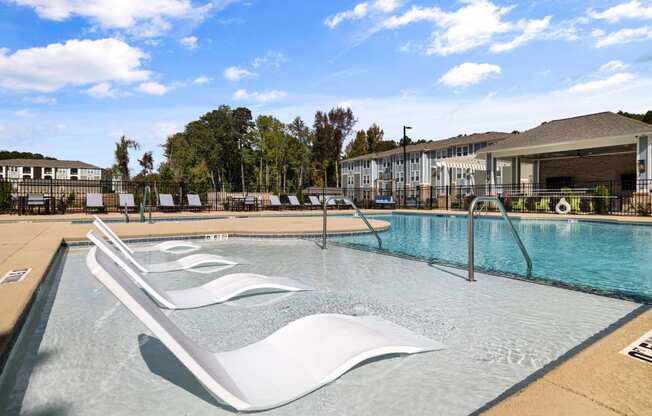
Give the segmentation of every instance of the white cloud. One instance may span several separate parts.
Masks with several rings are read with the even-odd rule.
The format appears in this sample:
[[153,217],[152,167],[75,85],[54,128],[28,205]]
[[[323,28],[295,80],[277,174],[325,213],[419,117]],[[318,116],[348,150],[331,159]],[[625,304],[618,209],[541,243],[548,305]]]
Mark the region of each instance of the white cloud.
[[0,52],[0,87],[15,90],[29,90],[45,92],[51,92],[68,85],[81,85],[112,81],[129,83],[143,81],[150,77],[150,72],[141,68],[141,61],[147,58],[146,54],[137,48],[132,47],[120,40],[110,38],[97,40],[68,40],[64,44],[54,43],[47,46],[18,50],[11,54],[6,50]]
[[30,97],[23,99],[23,101],[27,101],[33,103],[33,104],[44,105],[53,105],[57,103],[57,98],[42,95],[34,97]]
[[357,4],[353,9],[341,12],[327,18],[324,23],[327,26],[332,29],[339,25],[341,23],[347,20],[358,20],[366,17],[373,13],[389,13],[393,12],[402,6],[403,2],[402,0],[377,0],[370,2],[365,2]]
[[194,36],[189,36],[181,39],[180,42],[185,48],[189,50],[193,50],[197,48],[198,44],[198,38]]
[[612,73],[622,71],[628,68],[630,66],[619,60],[613,60],[603,65],[598,69],[599,74],[600,73]]
[[522,27],[522,33],[510,41],[506,42],[493,43],[490,48],[491,51],[496,53],[508,51],[516,48],[540,36],[542,32],[548,28],[550,24],[551,16],[546,16],[545,18],[538,20],[520,21],[518,25]]
[[492,75],[499,75],[502,71],[500,66],[486,63],[481,64],[468,62],[454,67],[445,74],[439,79],[439,82],[449,87],[459,88],[458,87],[464,88],[478,83]]
[[166,94],[170,89],[169,87],[154,81],[142,83],[136,88],[136,91],[144,93],[150,95],[156,95],[160,96]]
[[233,95],[234,100],[248,100],[255,101],[262,104],[278,100],[283,98],[288,94],[284,91],[275,90],[260,92],[254,92],[256,91],[249,92],[244,89],[239,89]]
[[58,21],[62,21],[74,17],[87,18],[104,29],[133,29],[134,33],[145,37],[158,35],[162,32],[170,28],[169,19],[202,19],[213,6],[210,2],[203,6],[193,7],[191,0],[149,0],[127,1],[103,0],[9,0],[18,5],[32,7],[41,18]]
[[642,4],[640,0],[634,0],[616,5],[601,12],[597,12],[594,10],[589,10],[588,15],[594,19],[605,20],[611,23],[615,23],[623,19],[652,19],[652,4],[647,3],[646,5]]
[[232,66],[227,68],[224,72],[224,78],[230,81],[238,81],[244,78],[255,77],[256,75],[255,73],[243,68],[241,68],[234,66]]
[[389,17],[380,23],[377,29],[395,29],[419,22],[430,22],[434,24],[436,29],[431,35],[430,45],[425,50],[426,54],[448,55],[467,51],[495,41],[495,37],[504,36],[509,33],[519,33],[510,41],[495,42],[490,49],[494,52],[500,52],[513,49],[537,38],[544,37],[570,38],[572,34],[567,27],[563,30],[556,30],[556,34],[547,34],[546,30],[550,27],[551,16],[547,16],[541,19],[527,20],[523,19],[515,22],[504,20],[505,16],[512,10],[514,6],[500,7],[488,0],[464,0],[460,8],[451,12],[446,11],[436,6],[429,7],[413,6],[402,14]]
[[115,98],[118,96],[118,92],[112,88],[111,84],[107,82],[104,82],[97,84],[87,90],[87,93],[91,96],[95,98]]
[[257,69],[264,66],[267,66],[275,68],[279,68],[280,66],[288,61],[287,57],[283,53],[272,51],[268,51],[266,55],[259,57],[255,58],[252,64],[253,68]]
[[605,90],[631,82],[637,77],[630,73],[616,73],[607,78],[576,84],[565,90],[570,93],[587,93],[602,92]]
[[631,43],[632,42],[639,42],[652,38],[652,28],[648,26],[644,26],[636,29],[632,29],[628,28],[619,30],[615,32],[607,33],[601,30],[594,30],[592,34],[597,40],[595,46],[601,48],[614,45]]
[[35,116],[34,112],[33,114],[29,109],[21,109],[23,110],[19,110],[14,113],[16,116],[26,118],[31,118]]
[[207,83],[211,82],[212,79],[206,76],[203,75],[198,77],[193,80],[193,84],[200,85],[207,84]]

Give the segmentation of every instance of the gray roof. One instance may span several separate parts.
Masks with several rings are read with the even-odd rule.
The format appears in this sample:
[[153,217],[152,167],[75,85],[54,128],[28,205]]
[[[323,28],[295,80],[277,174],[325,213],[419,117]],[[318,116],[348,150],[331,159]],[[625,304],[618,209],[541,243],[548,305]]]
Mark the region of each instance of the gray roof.
[[652,132],[652,125],[610,112],[592,114],[546,122],[539,126],[483,149],[481,153],[524,148],[602,138],[616,137],[629,135],[648,134]]
[[[407,146],[406,153],[445,149],[452,146],[461,146],[471,144],[486,142],[492,142],[506,139],[510,137],[511,133],[497,132],[488,132],[486,133],[476,133],[469,135],[461,135],[447,139],[430,141],[422,143],[414,144]],[[363,155],[344,160],[347,162],[361,160],[376,159],[403,153],[402,146],[398,148],[381,152]]]
[[21,167],[64,168],[93,169],[102,169],[94,165],[79,161],[58,160],[38,159],[7,159],[3,160],[0,160],[0,166],[17,166]]

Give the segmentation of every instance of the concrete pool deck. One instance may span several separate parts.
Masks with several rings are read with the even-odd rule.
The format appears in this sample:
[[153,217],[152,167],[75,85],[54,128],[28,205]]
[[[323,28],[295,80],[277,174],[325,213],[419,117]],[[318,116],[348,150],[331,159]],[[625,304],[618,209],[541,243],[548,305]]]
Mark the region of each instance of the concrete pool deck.
[[[648,309],[640,315],[568,359],[532,383],[488,409],[485,413],[491,415],[648,415],[652,407],[652,396],[645,392],[647,381],[652,373],[652,366],[617,353],[652,328],[652,310]],[[71,219],[90,219],[87,214],[59,217],[60,222],[0,223],[0,276],[13,268],[32,266],[32,272],[22,282],[0,286],[0,352],[5,349],[15,327],[63,241],[75,241],[84,239],[85,233],[91,228],[91,224],[70,224]],[[161,222],[154,225],[136,223],[110,225],[123,238],[225,233],[234,234],[292,234],[321,232],[321,219],[317,211],[303,217],[296,217],[297,212],[287,211],[282,213],[254,213],[234,214],[224,212],[224,216],[247,216],[253,218],[235,218],[187,222]],[[364,231],[365,227],[360,220],[353,218],[330,218],[329,231],[334,233]],[[651,223],[652,219],[633,217],[619,217],[618,221]],[[515,217],[560,219],[559,215],[515,215]],[[409,210],[408,213],[462,214],[458,212]],[[223,216],[218,212],[201,214],[184,214],[191,216]],[[11,220],[30,221],[31,216],[11,216]],[[156,218],[179,217],[179,214],[156,214]],[[579,216],[580,219],[602,220],[602,218]],[[109,214],[108,218],[122,218],[122,214]],[[383,228],[383,223],[374,221],[374,227]],[[370,211],[370,213],[390,213],[387,211]],[[8,216],[0,216],[0,220],[9,219]],[[615,217],[605,217],[612,222]],[[277,218],[266,218],[273,214]]]

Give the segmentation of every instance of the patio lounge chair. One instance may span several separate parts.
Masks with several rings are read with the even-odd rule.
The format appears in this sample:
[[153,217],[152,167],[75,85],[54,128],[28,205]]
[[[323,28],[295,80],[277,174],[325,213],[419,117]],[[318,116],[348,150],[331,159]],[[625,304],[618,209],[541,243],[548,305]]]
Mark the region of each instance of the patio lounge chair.
[[244,209],[247,211],[257,211],[258,209],[258,199],[254,196],[246,196],[244,202]]
[[177,210],[178,207],[175,204],[173,198],[171,194],[159,194],[159,208],[162,210],[166,210],[168,211],[173,210]]
[[[109,227],[96,217],[93,223],[126,258],[137,268],[143,273],[158,273],[185,270],[200,273],[209,273],[234,267],[238,263],[225,259],[220,256],[209,254],[193,254],[174,261],[151,265],[145,267],[133,257],[133,251],[129,249],[126,245]],[[215,265],[215,267],[204,267],[209,265]]]
[[309,199],[313,207],[323,208],[322,202],[320,202],[320,199],[316,196],[309,196]]
[[380,208],[394,208],[396,205],[396,203],[391,195],[377,195],[374,202],[375,207]]
[[86,236],[96,245],[92,250],[98,250],[105,256],[109,257],[114,264],[109,271],[113,275],[118,266],[144,291],[162,308],[171,309],[187,309],[198,308],[227,301],[244,294],[254,292],[259,293],[266,293],[282,291],[292,292],[310,290],[310,288],[293,279],[281,277],[268,277],[260,274],[242,273],[231,274],[223,276],[203,285],[191,288],[178,290],[164,290],[156,287],[155,283],[148,280],[140,273],[132,268],[120,254],[91,230]]
[[129,210],[130,209],[135,209],[136,207],[134,200],[134,195],[130,193],[122,193],[120,194],[119,195],[119,206],[120,208]]
[[295,195],[289,195],[288,197],[289,203],[291,208],[297,209],[301,209],[302,207],[298,199]]
[[303,207],[311,209],[319,209],[321,206],[317,198],[316,201],[316,205],[314,201],[308,195],[304,195],[303,200]]
[[279,210],[283,208],[283,204],[281,202],[279,197],[275,195],[270,195],[269,200],[269,205],[266,207],[269,209],[277,209]]
[[94,216],[94,224],[103,231],[104,234],[109,233],[113,235],[113,237],[123,245],[125,250],[132,254],[136,252],[143,252],[160,251],[171,254],[186,254],[201,248],[200,246],[189,241],[181,240],[177,240],[165,241],[151,246],[136,248],[138,249],[132,249],[122,242],[108,226],[108,225],[101,220],[98,216]]
[[416,334],[404,328],[374,316],[359,317],[336,314],[320,314],[304,317],[288,324],[262,340],[236,350],[214,353],[206,350],[195,343],[177,327],[155,303],[133,283],[126,273],[114,265],[113,260],[100,251],[92,249],[87,256],[86,263],[93,276],[160,340],[165,347],[177,358],[212,396],[239,411],[263,410],[277,407],[297,399],[331,382],[359,364],[372,358],[395,354],[409,354],[444,349],[444,345]]
[[99,211],[104,211],[105,207],[103,203],[103,199],[102,194],[98,193],[86,193],[86,211],[93,209]]
[[40,212],[41,208],[45,208],[45,198],[43,194],[34,194],[30,193],[29,195],[28,193],[27,203],[27,207],[30,211],[30,213],[33,213],[33,208],[38,208],[38,212],[40,215]]
[[188,207],[191,209],[200,210],[204,209],[204,205],[202,204],[200,196],[197,194],[187,194]]

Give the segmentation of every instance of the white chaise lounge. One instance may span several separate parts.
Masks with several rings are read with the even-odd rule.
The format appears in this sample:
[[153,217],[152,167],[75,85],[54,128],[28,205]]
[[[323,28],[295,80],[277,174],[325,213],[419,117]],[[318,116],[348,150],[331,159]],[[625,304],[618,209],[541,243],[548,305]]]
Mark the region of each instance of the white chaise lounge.
[[[173,240],[171,241],[166,241],[150,246],[143,247],[135,249],[132,249],[122,242],[124,248],[132,254],[138,252],[162,251],[171,254],[187,254],[201,248],[200,246],[190,241],[178,240]],[[94,221],[100,224],[97,228],[103,227],[118,240],[119,239],[108,226],[108,225],[101,220],[98,216],[94,216]]]
[[239,349],[226,352],[212,353],[197,345],[180,330],[131,280],[112,260],[102,252],[93,247],[87,257],[87,265],[92,273],[136,318],[140,320],[197,379],[212,396],[240,411],[252,411],[270,409],[297,399],[334,380],[360,363],[375,357],[400,353],[408,354],[443,349],[444,345],[413,333],[406,329],[377,317],[357,317],[335,314],[321,314],[308,316],[294,321],[262,340]]
[[[200,286],[186,289],[174,290],[165,290],[158,288],[154,282],[150,281],[139,272],[133,268],[121,254],[93,232],[89,230],[87,237],[95,245],[96,249],[108,257],[118,266],[144,291],[161,307],[168,309],[187,309],[198,308],[224,302],[247,293],[293,292],[311,290],[311,288],[293,279],[281,277],[268,277],[260,274],[240,273],[226,275]],[[113,274],[113,269],[108,271]]]
[[[216,255],[210,254],[193,254],[173,261],[150,265],[146,267],[136,260],[133,255],[133,252],[109,227],[96,217],[93,223],[118,250],[122,253],[124,257],[142,273],[156,273],[185,270],[200,273],[210,273],[234,267],[237,263]],[[207,267],[211,265],[216,265],[213,267]]]

